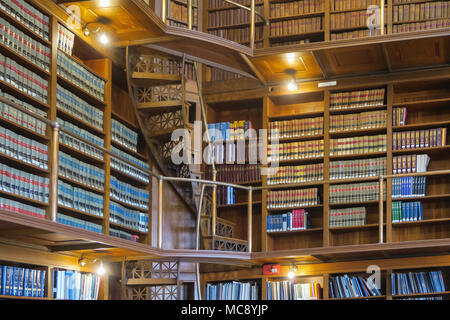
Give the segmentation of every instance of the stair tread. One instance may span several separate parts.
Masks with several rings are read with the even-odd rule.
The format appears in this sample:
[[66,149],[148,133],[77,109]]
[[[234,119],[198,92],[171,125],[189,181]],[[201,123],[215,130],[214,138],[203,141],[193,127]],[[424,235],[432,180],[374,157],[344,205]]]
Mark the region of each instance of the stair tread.
[[216,235],[214,236],[206,236],[203,238],[211,239],[215,238],[216,239],[224,240],[233,242],[237,242],[241,243],[248,244],[248,240],[237,239],[235,238],[230,238]]

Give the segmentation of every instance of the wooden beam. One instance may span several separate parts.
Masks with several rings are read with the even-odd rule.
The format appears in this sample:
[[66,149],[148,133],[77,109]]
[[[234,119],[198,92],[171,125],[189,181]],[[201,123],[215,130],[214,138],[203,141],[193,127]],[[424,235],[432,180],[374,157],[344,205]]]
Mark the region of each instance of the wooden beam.
[[388,72],[392,72],[392,68],[388,52],[385,44],[383,42],[382,46],[382,50]]
[[240,54],[242,58],[247,64],[255,74],[263,86],[264,84],[265,86],[266,81],[264,77],[261,73],[254,65],[251,61],[245,54],[241,53]]

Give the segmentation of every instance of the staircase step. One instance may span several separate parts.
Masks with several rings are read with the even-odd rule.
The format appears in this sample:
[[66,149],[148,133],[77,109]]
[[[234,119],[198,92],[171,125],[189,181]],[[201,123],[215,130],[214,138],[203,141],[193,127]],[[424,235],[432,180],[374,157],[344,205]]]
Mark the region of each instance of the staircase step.
[[166,112],[173,109],[175,110],[181,108],[182,104],[184,103],[180,100],[170,100],[166,101],[152,102],[141,103],[137,105],[138,110],[155,112],[156,111]]
[[203,237],[207,239],[212,239],[225,241],[237,243],[248,245],[248,241],[246,240],[244,240],[219,236],[215,235],[217,236],[209,236]]
[[145,72],[132,72],[132,79],[134,84],[141,85],[158,85],[176,83],[181,83],[182,79],[182,76],[178,74],[153,73]]
[[[229,225],[235,227],[236,225],[236,223],[232,221],[217,217],[216,218],[216,222],[220,222],[226,225]],[[208,215],[201,215],[201,219],[210,219],[212,218]]]

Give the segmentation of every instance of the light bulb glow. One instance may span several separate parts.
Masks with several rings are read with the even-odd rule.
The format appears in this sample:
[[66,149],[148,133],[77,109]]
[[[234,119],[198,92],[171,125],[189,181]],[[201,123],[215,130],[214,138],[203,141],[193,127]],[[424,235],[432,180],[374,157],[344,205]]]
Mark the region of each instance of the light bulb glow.
[[96,272],[99,276],[101,276],[105,274],[105,270],[103,266],[102,262],[101,262],[99,267],[98,268]]
[[290,64],[292,64],[295,60],[295,53],[288,53],[287,55],[287,59]]
[[109,39],[107,35],[104,33],[102,33],[99,37],[99,39],[100,43],[101,43],[105,45],[109,43]]
[[288,89],[289,91],[293,91],[297,90],[297,85],[292,79],[288,84]]
[[291,269],[288,273],[288,277],[289,279],[293,279],[295,276],[295,274]]
[[110,0],[100,0],[99,3],[99,7],[109,7],[110,5]]

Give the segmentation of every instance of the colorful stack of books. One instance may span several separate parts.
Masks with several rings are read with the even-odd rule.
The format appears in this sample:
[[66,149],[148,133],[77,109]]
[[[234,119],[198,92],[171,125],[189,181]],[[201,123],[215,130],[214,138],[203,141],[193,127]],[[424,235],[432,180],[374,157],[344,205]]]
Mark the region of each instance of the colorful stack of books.
[[256,132],[251,121],[247,120],[239,120],[232,122],[222,122],[218,123],[208,124],[208,129],[212,142],[219,141],[233,141],[247,139],[256,137]]
[[138,133],[135,131],[130,129],[126,126],[116,120],[112,119],[111,124],[111,140],[127,148],[137,152],[138,137]]
[[368,153],[381,152],[386,151],[386,136],[384,133],[383,135],[367,136],[334,139],[330,139],[330,156],[337,155],[352,155]]
[[13,60],[0,54],[0,80],[6,82],[20,91],[38,100],[43,103],[47,103],[48,91],[48,81],[39,76],[35,73],[31,71],[19,64]]
[[207,283],[205,290],[205,299],[208,300],[258,300],[259,294],[259,287],[258,283],[254,282],[242,282],[235,281],[231,282],[213,284]]
[[57,85],[57,107],[69,113],[73,116],[83,121],[88,123],[99,130],[103,131],[103,112],[83,100],[68,90],[67,90],[59,85]]
[[266,286],[266,299],[269,300],[316,300],[320,299],[320,283],[307,283],[303,284],[299,283],[294,283],[291,281],[267,281]]
[[410,173],[422,172],[426,172],[430,158],[428,155],[424,154],[422,155],[415,154],[411,155],[393,156],[393,174]]
[[442,271],[431,271],[427,272],[419,272],[397,273],[392,273],[391,278],[392,291],[392,295],[400,295],[428,293],[434,293],[445,292],[446,290],[444,281]]
[[271,139],[290,138],[304,137],[311,136],[319,135],[323,134],[323,117],[316,117],[314,118],[299,119],[287,120],[275,121],[269,122],[269,135]]
[[60,151],[59,154],[59,174],[64,177],[77,181],[91,187],[98,189],[103,190],[104,186],[105,174],[104,170],[93,165],[87,164]]
[[393,109],[393,126],[401,126],[406,125],[406,122],[407,108],[403,107],[398,107]]
[[115,229],[110,227],[110,235],[115,237],[136,242],[139,240],[139,236],[131,234],[131,233],[120,230]]
[[[217,181],[232,183],[238,183],[258,181],[261,180],[261,165],[253,164],[234,164],[232,165],[216,165],[217,177],[216,175]],[[205,170],[205,176],[207,180],[212,180],[212,166],[207,166]]]
[[74,227],[90,231],[98,233],[102,233],[102,226],[91,222],[80,219],[75,218],[70,216],[59,213],[57,215],[57,222]]
[[352,298],[361,297],[380,296],[382,295],[380,289],[376,287],[374,281],[370,278],[365,279],[360,276],[356,276],[350,277],[346,274],[343,276],[330,276],[329,281],[329,288],[330,294],[332,299],[339,298]]
[[359,113],[348,114],[332,115],[330,122],[330,132],[343,131],[349,131],[365,129],[378,128],[386,127],[386,119],[387,113],[385,109],[380,111],[371,111]]
[[310,188],[308,189],[287,190],[277,191],[269,191],[267,197],[267,208],[270,209],[282,208],[297,207],[315,205],[319,204],[319,192],[318,188]]
[[[362,202],[379,200],[379,182],[368,182],[366,183],[355,183],[351,184],[331,185],[330,188],[330,203],[335,204],[351,202]],[[384,191],[384,197],[386,194]]]
[[385,98],[385,88],[381,88],[379,89],[373,89],[354,91],[343,92],[331,93],[330,98],[330,110],[352,109],[383,105]]
[[103,196],[95,193],[90,192],[80,188],[72,186],[59,180],[58,183],[58,204],[63,206],[87,213],[95,215],[103,218]]
[[393,132],[393,150],[420,148],[436,147],[445,146],[446,144],[447,128],[436,128],[432,129],[428,129],[411,131]]
[[[113,156],[111,158],[111,167],[121,172],[147,183],[149,182],[149,174],[145,172],[118,159]],[[112,153],[125,159],[146,170],[150,169],[147,163],[134,157],[123,151],[118,149],[111,145],[111,151]]]
[[58,24],[58,34],[57,39],[58,45],[58,49],[62,51],[71,56],[72,54],[74,43],[75,37],[74,33],[73,33],[59,23]]
[[47,40],[49,39],[49,17],[34,7],[24,0],[0,0],[0,8],[4,11],[9,15],[25,25],[43,38]]
[[318,164],[303,165],[293,166],[283,166],[278,168],[276,174],[267,176],[267,184],[270,185],[285,184],[298,183],[312,181],[318,181],[323,180],[323,162]]
[[311,225],[309,214],[306,210],[302,209],[298,209],[285,213],[281,214],[267,215],[267,232],[275,232],[292,231],[309,229]]
[[422,204],[420,201],[408,202],[396,201],[392,201],[392,223],[415,221],[419,221],[423,220],[423,215]]
[[401,198],[416,197],[425,196],[426,192],[426,176],[415,176],[413,177],[408,177],[392,178],[392,198]]
[[122,202],[139,208],[144,210],[148,210],[149,194],[148,190],[137,188],[124,182],[119,180],[112,176],[111,178],[110,185],[111,186],[110,193],[111,198]]
[[15,169],[3,164],[0,164],[0,174],[1,190],[5,192],[10,193],[41,202],[48,203],[49,195],[49,178],[39,176]]
[[357,207],[355,208],[331,209],[329,216],[329,227],[339,227],[360,226],[366,224],[366,207]]
[[21,203],[16,201],[0,197],[0,209],[10,211],[35,217],[45,219],[46,214],[45,209],[39,208]]
[[[14,122],[23,127],[31,130],[41,135],[46,135],[46,125],[43,121],[38,120],[31,116],[26,114],[7,104],[0,101],[0,116],[7,120]],[[35,107],[14,97],[7,93],[0,90],[0,96],[9,100],[43,117],[48,117],[46,112]]]
[[1,18],[0,19],[0,42],[26,59],[32,62],[36,65],[44,70],[49,71],[51,56],[49,47],[34,39],[13,26],[7,21]]
[[72,300],[97,300],[99,292],[101,277],[91,273],[82,273],[78,271],[58,269],[56,267],[53,271],[53,288],[52,293],[53,299]]
[[323,157],[324,147],[324,140],[313,140],[309,141],[304,141],[288,143],[276,144],[270,144],[268,147],[268,152],[267,154],[269,162],[277,161],[290,160],[304,159],[317,158]]
[[48,146],[18,134],[5,128],[0,126],[0,153],[4,154],[15,159],[31,164],[43,169],[48,169]]
[[84,90],[101,101],[104,101],[105,87],[105,81],[94,74],[85,67],[61,51],[59,49],[57,56],[57,73],[65,79]]
[[3,264],[0,268],[0,294],[8,296],[31,297],[44,297],[45,295],[46,271],[32,268],[26,268],[15,266],[4,266]]
[[128,228],[129,228],[143,232],[148,232],[148,223],[149,219],[148,214],[146,214],[136,210],[132,210],[114,202],[115,201],[110,201],[110,222],[112,222]]
[[359,178],[375,176],[385,175],[387,171],[386,170],[386,164],[387,160],[386,157],[382,157],[378,158],[362,159],[339,161],[330,161],[330,179],[344,179]]

